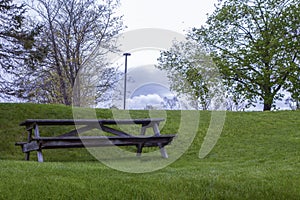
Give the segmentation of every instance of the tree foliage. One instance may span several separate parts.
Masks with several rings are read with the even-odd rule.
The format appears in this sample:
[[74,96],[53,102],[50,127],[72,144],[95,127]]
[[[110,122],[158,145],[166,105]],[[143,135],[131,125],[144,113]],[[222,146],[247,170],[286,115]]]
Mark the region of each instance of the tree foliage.
[[218,87],[221,82],[218,71],[211,59],[209,55],[207,55],[202,46],[192,40],[188,40],[179,42],[174,41],[172,46],[168,51],[163,51],[158,59],[158,64],[156,67],[167,72],[170,81],[171,89],[177,93],[189,99],[191,106],[195,109],[207,110],[210,109],[216,109],[215,105],[212,105],[212,101],[216,96],[220,92],[218,92],[221,87]]
[[289,79],[288,85],[288,89],[286,90],[291,93],[291,97],[286,100],[290,99],[295,105],[293,109],[300,109],[300,68],[299,70],[294,72]]
[[16,95],[15,85],[13,80],[26,60],[29,59],[29,56],[32,51],[34,40],[34,36],[38,34],[38,27],[31,27],[27,24],[25,19],[26,11],[26,6],[23,4],[19,5],[15,4],[12,0],[1,0],[0,3],[0,97],[8,97],[12,95]]
[[240,94],[245,95],[250,104],[261,102],[264,104],[264,110],[270,110],[274,104],[276,100],[283,97],[282,90],[288,90],[294,94],[294,97],[299,98],[299,74],[300,68],[299,64],[300,52],[300,9],[298,0],[220,0],[215,10],[208,18],[206,25],[199,28],[194,28],[190,34],[190,36],[203,45],[212,53],[215,62],[227,83],[229,87],[233,88]]

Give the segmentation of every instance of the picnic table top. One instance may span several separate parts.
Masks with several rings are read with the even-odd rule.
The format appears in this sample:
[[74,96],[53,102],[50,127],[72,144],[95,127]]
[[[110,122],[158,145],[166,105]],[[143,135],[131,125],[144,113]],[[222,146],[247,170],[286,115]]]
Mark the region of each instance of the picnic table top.
[[158,123],[165,120],[166,119],[160,118],[147,118],[143,119],[28,119],[24,121],[19,124],[21,126],[29,126],[34,124],[43,125],[92,125],[97,123],[100,124],[112,125],[117,124],[138,124],[147,125],[151,123]]

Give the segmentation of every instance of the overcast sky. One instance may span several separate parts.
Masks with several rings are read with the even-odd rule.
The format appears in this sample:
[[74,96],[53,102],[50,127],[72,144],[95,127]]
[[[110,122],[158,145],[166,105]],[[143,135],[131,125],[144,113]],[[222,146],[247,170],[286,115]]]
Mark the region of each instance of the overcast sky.
[[[120,14],[124,17],[124,23],[128,28],[124,31],[131,31],[139,29],[148,28],[165,29],[173,31],[183,35],[193,27],[199,27],[205,23],[207,17],[207,13],[211,13],[214,9],[214,4],[218,0],[188,0],[184,1],[164,0],[121,0],[121,6],[119,10]],[[141,50],[129,52],[132,54],[128,59],[128,76],[134,79],[133,83],[128,82],[128,89],[130,94],[128,97],[132,96],[132,98],[128,100],[128,107],[135,108],[131,105],[140,105],[136,108],[141,108],[145,105],[149,104],[158,105],[164,96],[169,96],[170,91],[164,90],[165,94],[159,93],[160,90],[154,84],[160,84],[169,89],[166,76],[160,71],[154,68],[154,65],[157,64],[157,58],[159,57],[161,49],[144,49],[141,46]],[[141,88],[145,90],[142,96],[133,95],[134,92]],[[145,89],[144,85],[153,86],[153,90]],[[119,63],[123,63],[124,62],[123,58],[120,58]],[[147,96],[146,92],[150,92]],[[168,39],[173,40],[173,37]],[[156,94],[152,91],[157,91]]]
[[160,28],[167,29],[183,33],[193,27],[198,27],[204,24],[207,18],[206,13],[212,13],[214,9],[214,4],[217,3],[217,0],[184,0],[186,1],[178,0],[122,0],[121,3],[120,13],[123,13],[124,17],[124,22],[128,27],[129,30],[143,28]]
[[[185,35],[192,27],[199,27],[204,24],[207,18],[207,14],[214,12],[214,6],[217,2],[217,0],[184,0],[186,1],[172,0],[121,0],[121,5],[119,9],[119,14],[123,16],[124,23],[128,28],[124,31],[129,31],[146,28],[154,28],[171,30],[183,35]],[[139,51],[135,51],[128,60],[128,68],[146,65],[156,64],[156,61],[159,56],[159,50],[146,50]]]
[[[128,27],[125,31],[130,31],[145,28],[155,28],[172,30],[181,34],[186,34],[192,27],[199,27],[205,24],[207,18],[207,14],[211,14],[214,10],[218,0],[187,0],[183,1],[175,0],[121,0],[121,6],[119,10],[120,14],[124,16],[124,24]],[[132,56],[128,60],[128,65],[129,73],[135,68],[144,66],[144,71],[150,71],[155,69],[148,66],[157,64],[156,60],[159,55],[159,51],[142,50],[132,53]],[[148,73],[140,73],[138,78],[142,79]],[[287,106],[280,102],[280,108],[287,108]],[[261,110],[261,106],[259,106],[254,110],[258,109]],[[147,99],[144,95],[142,99]]]

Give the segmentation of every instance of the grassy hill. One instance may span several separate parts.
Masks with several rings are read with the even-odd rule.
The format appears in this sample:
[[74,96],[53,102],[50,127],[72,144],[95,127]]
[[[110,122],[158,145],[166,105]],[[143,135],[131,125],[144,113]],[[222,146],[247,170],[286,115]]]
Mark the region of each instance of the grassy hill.
[[[224,128],[221,137],[215,147],[205,159],[199,159],[198,154],[210,121],[210,112],[200,112],[200,122],[198,131],[194,141],[187,152],[179,159],[168,167],[151,173],[141,174],[130,174],[111,169],[100,163],[84,149],[77,149],[49,150],[45,151],[45,163],[36,162],[34,156],[30,162],[23,161],[24,156],[19,147],[15,147],[14,142],[25,140],[24,127],[17,126],[20,122],[28,118],[72,118],[72,108],[61,105],[12,104],[0,104],[0,199],[152,199],[300,199],[300,111],[262,112],[228,112]],[[167,111],[168,121],[162,132],[167,133],[174,133],[180,113],[179,111]],[[97,110],[97,116],[101,118],[112,118],[112,110]],[[147,117],[148,113],[144,111],[131,111],[132,117]],[[51,135],[53,131],[57,132],[65,130],[61,129],[45,130],[46,134]]]

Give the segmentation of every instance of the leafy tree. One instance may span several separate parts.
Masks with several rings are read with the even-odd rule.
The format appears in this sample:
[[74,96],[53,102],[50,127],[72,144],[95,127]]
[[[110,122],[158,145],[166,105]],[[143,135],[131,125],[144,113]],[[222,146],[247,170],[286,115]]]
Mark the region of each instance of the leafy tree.
[[275,101],[283,97],[282,90],[290,90],[293,94],[299,87],[299,74],[300,68],[299,64],[300,48],[300,15],[299,0],[220,0],[215,10],[208,18],[206,25],[199,28],[195,28],[191,31],[190,36],[203,45],[211,52],[215,62],[227,83],[229,87],[233,86],[238,92],[246,96],[250,105],[258,101],[264,104],[263,111],[270,110],[274,105]]
[[288,92],[292,93],[291,94],[291,99],[288,99],[294,102],[296,106],[292,109],[300,109],[300,70],[296,71],[292,74],[290,80],[289,78],[288,87]]
[[26,6],[23,4],[20,5],[14,4],[12,0],[1,0],[0,3],[0,69],[0,97],[6,97],[8,98],[12,96],[17,95],[16,90],[14,79],[20,70],[26,60],[29,59],[33,46],[34,40],[34,36],[38,34],[38,28],[29,27],[25,19],[26,10]]
[[216,105],[212,105],[212,100],[218,95],[220,91],[218,86],[221,82],[218,75],[218,71],[211,59],[205,52],[201,45],[192,40],[187,40],[180,42],[174,41],[172,46],[168,51],[163,51],[158,59],[158,63],[157,68],[162,70],[166,70],[171,84],[171,89],[176,92],[176,93],[186,97],[190,100],[190,104],[193,108],[198,109],[206,110],[211,109],[216,109]]
[[162,102],[161,103],[162,108],[166,110],[175,110],[180,108],[179,102],[177,98],[177,97],[174,96],[173,98],[164,97]]
[[[80,105],[80,98],[89,96],[93,89],[88,87],[83,90],[81,86],[75,85],[76,79],[79,73],[83,74],[80,80],[84,80],[86,85],[92,85],[92,82],[98,81],[97,88],[100,95],[99,89],[104,91],[113,84],[116,70],[106,67],[108,64],[105,59],[108,52],[117,51],[114,42],[119,32],[123,27],[121,17],[115,16],[114,12],[120,1],[105,0],[103,1],[89,0],[36,0],[30,6],[34,12],[34,17],[42,27],[42,32],[36,40],[35,45],[39,51],[28,64],[28,68],[24,73],[22,78],[17,83],[21,89],[20,90],[22,97],[31,101],[38,102],[60,103],[68,105],[72,104],[72,96],[76,100],[75,104]],[[39,59],[35,58],[40,55]]]
[[297,101],[291,97],[289,97],[285,100],[285,104],[289,106],[290,108],[290,109],[294,110],[299,109],[299,101]]

